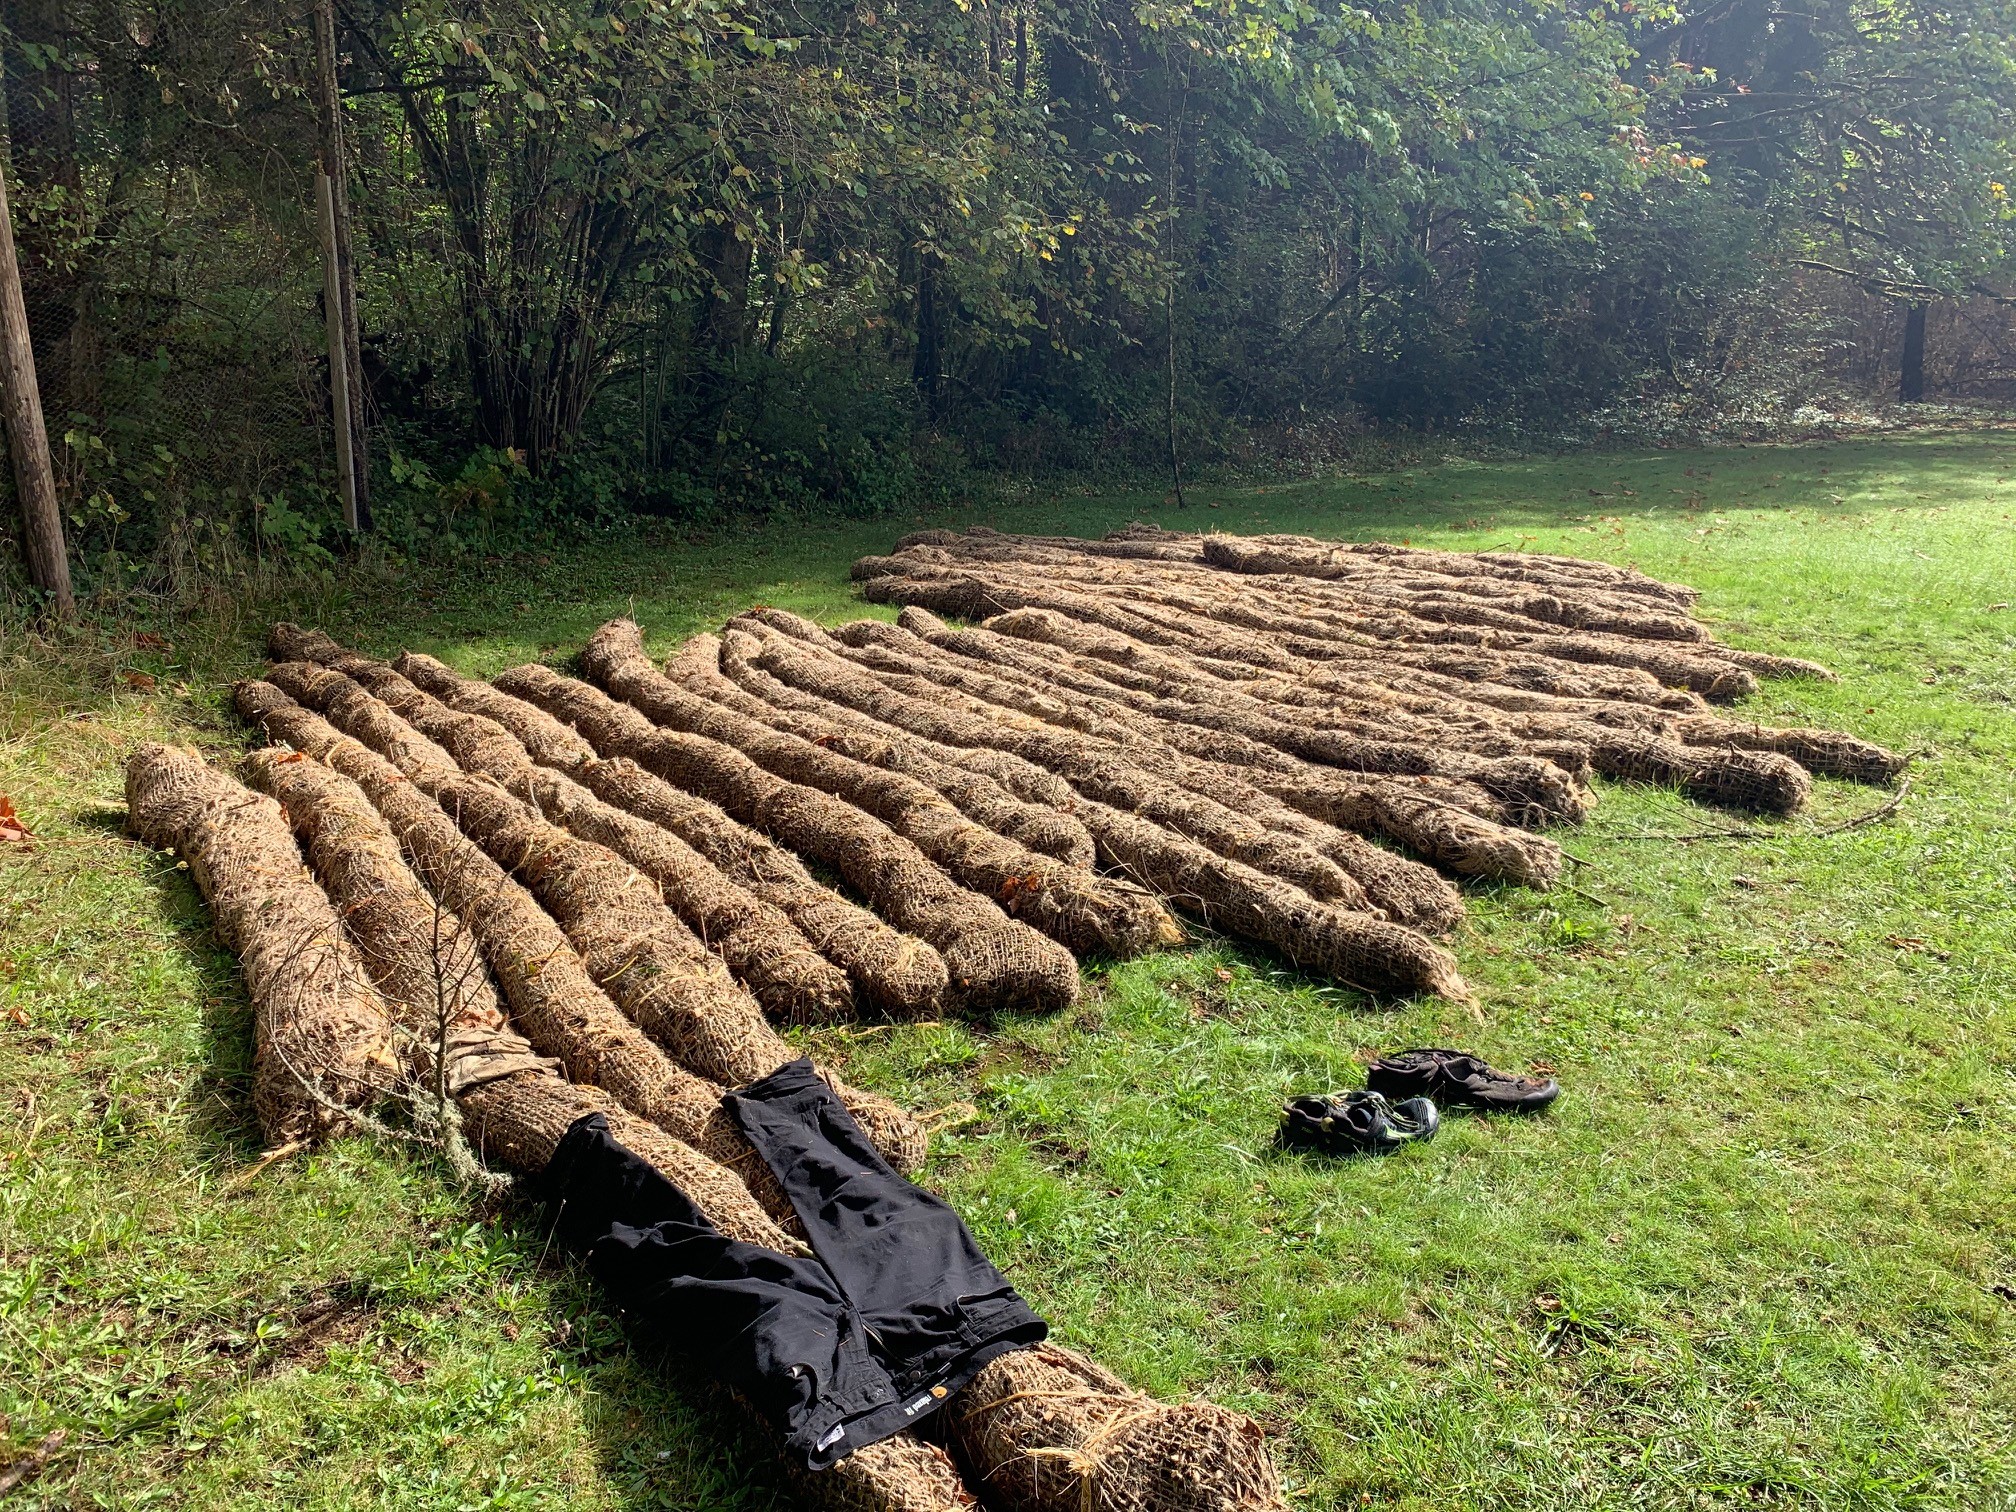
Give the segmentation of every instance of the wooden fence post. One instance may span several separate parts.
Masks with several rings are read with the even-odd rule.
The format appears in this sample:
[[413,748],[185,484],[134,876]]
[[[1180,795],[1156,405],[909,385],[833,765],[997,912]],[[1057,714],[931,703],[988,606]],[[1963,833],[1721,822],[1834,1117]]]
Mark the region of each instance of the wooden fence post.
[[4,179],[0,177],[0,387],[10,454],[23,516],[27,564],[32,582],[50,594],[57,617],[69,617],[76,607],[54,480]]
[[328,172],[316,172],[318,218],[324,249],[324,299],[338,490],[346,526],[357,533],[366,528],[368,504],[360,497],[355,451],[347,341],[342,315],[333,182]]
[[331,200],[323,215],[325,254],[328,260],[325,282],[331,312],[329,325],[334,385],[337,338],[342,337],[345,400],[334,408],[348,416],[348,443],[338,445],[339,466],[346,466],[349,485],[344,492],[346,523],[359,532],[371,529],[368,438],[342,125],[341,104],[336,65],[336,38],[333,0],[316,0],[313,16],[316,59],[316,101],[320,170],[330,184]]

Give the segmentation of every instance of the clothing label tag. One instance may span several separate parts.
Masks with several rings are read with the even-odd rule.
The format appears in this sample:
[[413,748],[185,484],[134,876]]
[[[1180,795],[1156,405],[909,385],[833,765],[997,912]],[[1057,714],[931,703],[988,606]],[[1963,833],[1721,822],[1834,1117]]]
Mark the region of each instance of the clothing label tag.
[[832,1429],[815,1444],[815,1452],[821,1452],[831,1447],[842,1440],[846,1435],[846,1425],[837,1425]]
[[927,1393],[906,1406],[905,1410],[907,1415],[913,1416],[932,1404],[935,1399],[932,1394]]

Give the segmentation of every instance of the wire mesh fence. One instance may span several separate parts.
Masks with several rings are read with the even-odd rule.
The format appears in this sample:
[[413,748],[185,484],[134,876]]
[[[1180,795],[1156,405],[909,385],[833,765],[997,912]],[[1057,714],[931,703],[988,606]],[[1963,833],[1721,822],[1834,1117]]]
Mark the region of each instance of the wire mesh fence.
[[145,570],[165,588],[237,572],[266,550],[308,547],[334,487],[314,189],[314,117],[306,91],[314,55],[305,17],[267,14],[261,26],[218,25],[217,6],[148,8],[28,0],[3,12],[5,164],[43,406],[72,555],[102,589]]

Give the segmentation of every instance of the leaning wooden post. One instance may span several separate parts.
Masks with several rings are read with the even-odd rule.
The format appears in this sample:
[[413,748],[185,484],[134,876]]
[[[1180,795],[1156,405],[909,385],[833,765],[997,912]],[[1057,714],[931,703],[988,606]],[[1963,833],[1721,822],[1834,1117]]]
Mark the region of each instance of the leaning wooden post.
[[0,387],[4,387],[5,425],[23,517],[26,555],[31,581],[50,594],[57,616],[68,617],[75,607],[60,511],[58,504],[4,179],[0,179]]
[[350,482],[344,495],[346,523],[359,532],[371,529],[368,450],[362,374],[359,320],[357,313],[340,96],[336,67],[336,39],[333,0],[317,0],[314,10],[318,152],[320,171],[327,181],[330,201],[322,211],[325,254],[325,298],[331,313],[329,323],[333,386],[336,380],[334,356],[339,332],[343,351],[344,400],[337,408],[348,416],[348,445],[338,445],[339,465]]
[[365,504],[359,495],[354,452],[347,344],[342,316],[333,183],[330,174],[318,170],[316,177],[318,216],[324,249],[324,297],[337,478],[345,525],[355,532],[365,529]]

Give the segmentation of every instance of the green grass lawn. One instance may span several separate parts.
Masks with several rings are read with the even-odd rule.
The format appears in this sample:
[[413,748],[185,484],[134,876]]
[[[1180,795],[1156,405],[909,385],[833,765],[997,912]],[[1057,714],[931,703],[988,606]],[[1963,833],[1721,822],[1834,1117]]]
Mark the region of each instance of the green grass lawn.
[[[1768,684],[1746,709],[1765,721],[1832,724],[1920,754],[1895,817],[1824,837],[1817,829],[1880,802],[1871,790],[1821,782],[1813,810],[1766,840],[1687,842],[1710,817],[1665,793],[1605,784],[1594,820],[1569,835],[1580,893],[1476,888],[1458,951],[1482,1015],[1433,1001],[1380,1009],[1229,947],[1157,957],[1099,973],[1069,1019],[806,1036],[853,1079],[926,1109],[970,1101],[978,1117],[941,1136],[927,1174],[1068,1341],[1155,1392],[1207,1394],[1264,1420],[1300,1504],[1313,1508],[2016,1507],[2016,928],[2016,433],[1467,463],[1274,486],[1197,488],[1183,512],[1152,496],[1061,495],[931,520],[1089,534],[1130,520],[1598,555],[1702,587],[1701,613],[1735,643],[1824,660],[1839,684]],[[119,836],[122,753],[148,735],[239,747],[222,684],[256,667],[261,615],[224,611],[156,631],[172,643],[0,661],[0,786],[43,840],[0,857],[0,1459],[61,1428],[70,1436],[23,1506],[770,1507],[790,1498],[714,1400],[626,1342],[521,1204],[484,1209],[452,1190],[430,1154],[352,1141],[254,1173],[245,998],[185,873]],[[474,672],[571,652],[605,616],[633,611],[660,648],[755,601],[834,618],[856,614],[845,571],[922,517],[612,544],[308,595],[291,608],[372,651],[419,646]],[[1454,1041],[1511,1067],[1554,1067],[1568,1092],[1542,1121],[1452,1120],[1434,1143],[1381,1163],[1327,1163],[1272,1151],[1274,1107],[1287,1092],[1356,1083],[1369,1050]]]

